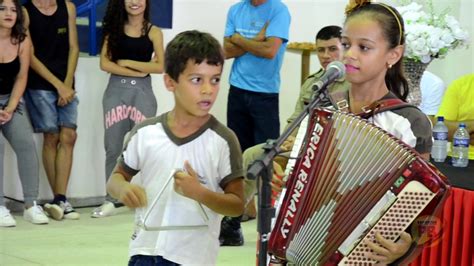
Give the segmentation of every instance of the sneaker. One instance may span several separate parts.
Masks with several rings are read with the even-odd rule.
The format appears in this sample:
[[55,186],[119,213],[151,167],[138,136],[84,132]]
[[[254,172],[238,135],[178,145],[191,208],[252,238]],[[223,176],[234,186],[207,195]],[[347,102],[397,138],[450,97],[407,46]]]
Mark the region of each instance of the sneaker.
[[4,206],[0,206],[0,227],[12,227],[16,226],[16,222],[8,209]]
[[107,201],[106,202],[102,204],[102,205],[94,209],[91,215],[92,218],[100,218],[104,217],[111,216],[115,215],[117,213],[117,209],[114,204],[114,203]]
[[34,202],[33,206],[25,210],[24,209],[23,217],[25,220],[34,224],[46,224],[50,223],[48,218],[43,211],[43,209]]
[[64,210],[59,205],[52,203],[46,203],[44,206],[44,208],[49,217],[51,217],[55,220],[57,220],[59,221],[63,219],[64,214]]
[[219,237],[219,241],[221,246],[241,246],[244,244],[244,240],[240,224],[240,217],[226,217],[228,216],[224,217],[221,223],[221,229]]
[[66,202],[60,201],[60,206],[63,211],[64,215],[63,217],[66,219],[76,220],[80,218],[80,214],[74,210],[74,209],[71,204],[67,201]]

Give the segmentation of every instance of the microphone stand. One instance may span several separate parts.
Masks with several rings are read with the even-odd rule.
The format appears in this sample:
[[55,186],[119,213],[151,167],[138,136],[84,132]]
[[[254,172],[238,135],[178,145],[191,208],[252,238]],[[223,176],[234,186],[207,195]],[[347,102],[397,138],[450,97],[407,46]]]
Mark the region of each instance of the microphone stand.
[[264,151],[263,155],[252,163],[247,172],[247,177],[252,180],[257,179],[257,188],[260,190],[258,194],[258,209],[257,230],[260,236],[259,242],[258,265],[263,266],[267,266],[267,258],[269,234],[271,230],[271,220],[275,215],[275,209],[271,204],[271,183],[273,175],[273,166],[272,164],[273,158],[281,152],[281,146],[283,143],[300,124],[305,117],[311,113],[311,111],[317,107],[319,102],[328,97],[328,93],[325,86],[319,89],[317,86],[313,85],[313,89],[314,91],[312,100],[303,110],[280,136],[277,140],[269,139],[263,147]]

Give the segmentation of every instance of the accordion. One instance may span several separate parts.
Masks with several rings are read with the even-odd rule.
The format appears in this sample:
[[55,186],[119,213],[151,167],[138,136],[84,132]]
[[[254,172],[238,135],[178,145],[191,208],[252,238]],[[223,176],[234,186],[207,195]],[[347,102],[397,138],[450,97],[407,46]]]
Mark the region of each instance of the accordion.
[[432,215],[444,199],[449,189],[446,179],[434,166],[425,162],[416,151],[373,124],[352,114],[322,109],[315,109],[309,118],[307,129],[303,132],[305,140],[296,151],[297,156],[293,166],[287,166],[288,176],[287,186],[270,236],[268,249],[271,256],[279,261],[300,265],[369,265],[377,262],[366,258],[366,254],[372,252],[365,243],[366,239],[375,242],[374,237],[375,232],[379,232],[384,238],[394,241],[418,218]]

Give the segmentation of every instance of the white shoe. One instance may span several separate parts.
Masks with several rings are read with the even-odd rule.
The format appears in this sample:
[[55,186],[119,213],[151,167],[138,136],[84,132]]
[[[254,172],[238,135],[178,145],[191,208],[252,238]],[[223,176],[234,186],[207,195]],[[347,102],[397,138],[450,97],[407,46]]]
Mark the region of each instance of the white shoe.
[[25,220],[34,224],[46,224],[50,223],[48,218],[43,211],[43,209],[34,202],[33,206],[25,210],[24,209],[23,217]]
[[8,209],[4,206],[0,206],[0,227],[12,227],[16,226],[16,222]]
[[92,218],[100,218],[104,217],[111,216],[115,215],[117,211],[117,208],[115,208],[114,203],[107,201],[100,206],[94,209],[91,215]]
[[44,205],[44,209],[48,216],[54,219],[55,220],[62,220],[62,219],[64,215],[64,209],[59,206],[59,205],[51,203],[47,203]]
[[76,220],[80,218],[80,214],[74,210],[74,209],[71,204],[67,201],[66,202],[60,201],[60,206],[63,211],[64,215],[63,217],[66,219]]

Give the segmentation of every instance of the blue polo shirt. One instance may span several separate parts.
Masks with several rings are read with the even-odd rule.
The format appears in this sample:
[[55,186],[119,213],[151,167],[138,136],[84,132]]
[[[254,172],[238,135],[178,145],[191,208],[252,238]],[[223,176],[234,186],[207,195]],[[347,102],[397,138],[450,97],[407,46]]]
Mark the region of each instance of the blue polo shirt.
[[225,33],[225,37],[231,37],[234,33],[238,33],[244,37],[250,39],[255,37],[264,26],[267,21],[269,23],[266,32],[266,37],[278,37],[283,41],[276,56],[272,59],[268,59],[256,56],[248,52],[234,59],[230,76],[230,84],[239,88],[251,91],[265,93],[278,93],[280,88],[280,71],[285,51],[289,36],[289,29],[291,17],[287,7],[279,0],[268,0],[264,4],[257,6],[253,6],[250,0],[244,0],[231,7],[228,13]]

